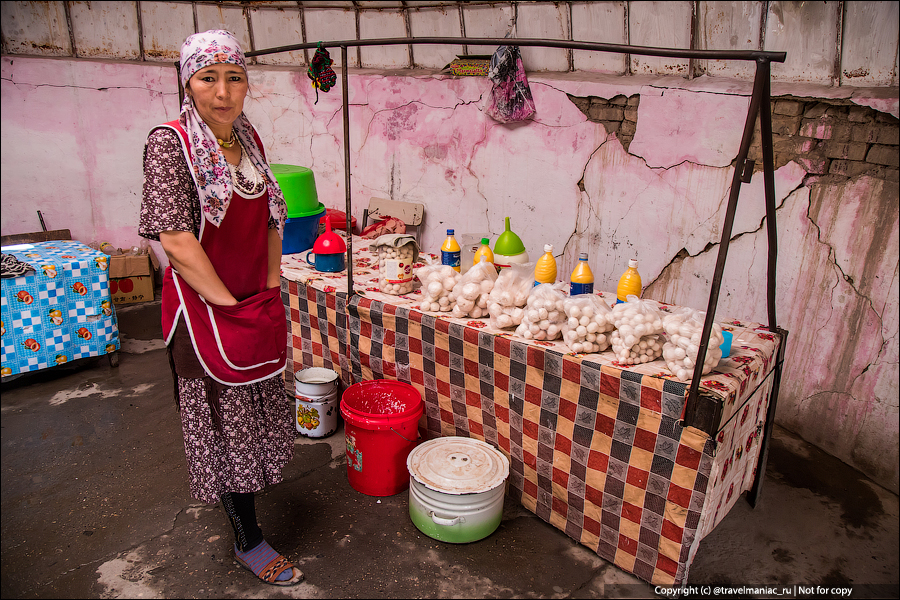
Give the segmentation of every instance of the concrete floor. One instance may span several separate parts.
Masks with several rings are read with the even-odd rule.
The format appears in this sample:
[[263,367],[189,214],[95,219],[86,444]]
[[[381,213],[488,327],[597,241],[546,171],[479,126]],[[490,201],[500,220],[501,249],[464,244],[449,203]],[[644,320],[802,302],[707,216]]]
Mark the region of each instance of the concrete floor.
[[[467,546],[441,543],[421,534],[408,518],[406,493],[380,499],[357,493],[347,482],[342,431],[320,441],[300,437],[283,482],[258,496],[259,521],[268,540],[306,573],[306,582],[290,589],[264,585],[236,564],[231,553],[232,532],[220,507],[201,504],[189,496],[179,418],[173,404],[171,378],[159,332],[159,302],[117,308],[122,335],[121,365],[113,369],[104,357],[20,377],[2,385],[2,598],[37,598],[446,597],[652,597],[655,588],[621,571],[507,498],[502,523],[490,537]],[[689,585],[823,586],[828,597],[839,586],[853,586],[853,597],[898,597],[898,498],[835,459],[776,426],[760,505],[753,509],[742,499],[713,533],[702,541],[689,577]]]

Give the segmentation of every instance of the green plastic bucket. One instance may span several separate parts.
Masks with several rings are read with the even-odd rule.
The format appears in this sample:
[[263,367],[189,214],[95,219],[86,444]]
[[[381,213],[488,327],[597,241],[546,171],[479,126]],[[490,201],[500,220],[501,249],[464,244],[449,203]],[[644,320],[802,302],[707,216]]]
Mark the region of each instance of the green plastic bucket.
[[289,218],[308,216],[317,212],[322,206],[318,199],[314,175],[310,169],[302,166],[281,164],[270,164],[271,169],[284,195]]

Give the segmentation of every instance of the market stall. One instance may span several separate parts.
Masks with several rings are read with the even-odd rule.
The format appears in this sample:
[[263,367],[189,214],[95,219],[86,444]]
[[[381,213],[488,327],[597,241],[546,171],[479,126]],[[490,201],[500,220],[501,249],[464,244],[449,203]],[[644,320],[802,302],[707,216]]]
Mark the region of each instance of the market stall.
[[[422,427],[429,436],[460,435],[483,439],[508,453],[511,465],[508,491],[536,514],[623,569],[655,584],[684,585],[700,540],[711,531],[745,490],[752,505],[758,499],[780,382],[787,332],[777,326],[775,303],[775,270],[777,254],[769,63],[785,61],[785,53],[757,51],[719,51],[653,48],[562,40],[516,39],[514,44],[675,58],[755,61],[756,77],[733,173],[717,259],[696,356],[706,357],[714,327],[729,328],[734,336],[734,355],[704,376],[704,361],[696,360],[691,378],[674,379],[661,363],[623,364],[601,353],[583,355],[552,341],[529,340],[489,327],[480,319],[459,319],[427,313],[410,292],[403,296],[382,295],[372,272],[373,261],[352,237],[346,249],[346,274],[321,276],[290,256],[283,261],[282,295],[291,324],[287,387],[292,387],[291,374],[304,367],[321,366],[340,372],[345,383],[372,378],[396,379],[418,387],[426,401]],[[755,165],[747,158],[757,119],[759,123],[768,238],[767,325],[714,320],[741,186],[751,180]],[[512,40],[477,38],[395,38],[290,45],[247,53],[248,57],[317,47],[339,47],[346,66],[348,47],[406,44],[463,44],[505,46]],[[348,72],[341,71],[346,216],[352,213]],[[659,305],[664,313],[679,308]]]
[[[742,184],[751,182],[755,164],[748,156],[755,129],[758,125],[765,199],[765,221],[768,245],[766,286],[768,326],[785,338],[788,332],[777,325],[775,298],[775,283],[777,259],[777,229],[775,207],[774,155],[772,132],[771,95],[771,62],[785,62],[786,53],[757,50],[711,50],[647,47],[618,44],[551,39],[521,38],[489,38],[407,37],[301,43],[247,52],[247,58],[314,48],[340,48],[342,65],[348,65],[348,49],[352,47],[427,44],[508,46],[512,41],[516,45],[607,52],[637,56],[649,56],[695,60],[735,60],[755,63],[753,89],[738,151],[735,158],[727,204],[701,337],[698,349],[698,356],[705,356],[708,349]],[[348,71],[345,67],[341,72],[343,139],[343,152],[346,231],[351,231],[352,197],[351,182],[349,94]],[[687,423],[716,422],[715,415],[710,412],[700,393],[699,385],[702,363],[698,362],[691,380],[685,412]],[[763,448],[760,459],[761,472],[766,460],[767,445],[776,404],[774,400],[769,410],[769,425],[763,437]],[[783,346],[774,371],[774,397],[777,401],[784,355]],[[761,482],[759,477],[749,498],[754,505],[759,494]],[[348,292],[354,294],[353,278],[348,270]],[[346,249],[348,263],[353,249],[351,242]],[[179,83],[179,95],[182,100],[184,92]]]
[[[445,313],[420,312],[422,289],[398,297],[380,292],[376,255],[357,237],[351,260],[355,294],[349,297],[345,273],[318,273],[297,254],[282,257],[282,296],[289,313],[291,342],[285,384],[292,391],[294,371],[315,366],[336,370],[346,384],[370,379],[389,379],[411,384],[421,392],[427,406],[419,427],[429,437],[456,435],[485,440],[510,456],[509,494],[543,519],[623,569],[655,584],[682,584],[699,543],[728,512],[743,492],[753,487],[782,335],[758,324],[725,319],[720,325],[734,334],[732,354],[700,381],[701,396],[718,408],[716,420],[703,430],[683,423],[688,384],[676,380],[662,360],[634,365],[620,364],[613,353],[575,354],[561,341],[530,341],[490,326],[488,319],[454,318]],[[672,313],[679,307],[657,304],[662,313]],[[611,293],[598,293],[606,302],[615,301]]]

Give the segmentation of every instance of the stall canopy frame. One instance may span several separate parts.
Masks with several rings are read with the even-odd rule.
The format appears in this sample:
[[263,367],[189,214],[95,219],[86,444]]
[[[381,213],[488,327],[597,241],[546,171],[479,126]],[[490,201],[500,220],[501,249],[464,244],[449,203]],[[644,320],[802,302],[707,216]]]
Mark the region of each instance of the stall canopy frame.
[[[343,68],[341,67],[346,226],[349,233],[352,210],[350,170],[350,147],[347,51],[349,47],[422,44],[488,46],[518,45],[607,52],[619,54],[691,59],[754,61],[756,65],[752,94],[734,170],[701,339],[697,356],[705,356],[714,320],[741,184],[750,182],[755,162],[747,159],[755,125],[759,118],[763,166],[768,248],[767,275],[767,300],[768,328],[781,336],[775,366],[772,373],[774,379],[754,485],[747,497],[754,507],[759,499],[780,385],[788,332],[777,325],[775,302],[777,247],[774,180],[774,161],[771,113],[771,62],[785,62],[786,53],[748,50],[704,50],[664,48],[533,38],[408,37],[304,43],[246,52],[247,57],[316,48],[340,48]],[[699,428],[715,438],[721,413],[721,404],[701,394],[699,388],[703,362],[697,360],[682,415],[685,424]],[[352,274],[352,235],[347,250],[348,301],[354,294]],[[183,94],[179,77],[179,93]]]

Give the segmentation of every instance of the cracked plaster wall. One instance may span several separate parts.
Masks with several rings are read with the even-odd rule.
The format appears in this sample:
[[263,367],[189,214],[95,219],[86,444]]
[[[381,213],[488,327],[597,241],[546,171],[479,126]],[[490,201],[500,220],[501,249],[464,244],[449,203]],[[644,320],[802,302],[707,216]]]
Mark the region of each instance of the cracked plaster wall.
[[[579,252],[588,251],[598,288],[612,290],[630,258],[638,258],[648,297],[705,309],[733,167],[749,99],[750,83],[730,80],[533,73],[529,78],[538,111],[533,122],[504,126],[485,118],[482,109],[488,82],[477,78],[452,78],[428,73],[352,72],[350,93],[353,214],[358,218],[371,195],[425,203],[424,250],[436,252],[446,229],[498,236],[507,215],[534,259],[546,242],[555,245],[562,275],[572,269]],[[778,167],[775,178],[779,223],[778,323],[791,332],[778,414],[780,423],[898,492],[898,183],[867,175],[815,180],[795,159]],[[41,210],[50,228],[68,228],[83,241],[108,240],[121,247],[135,243],[141,181],[141,148],[149,127],[177,116],[177,87],[173,69],[162,66],[104,62],[4,57],[2,61],[2,233],[37,230],[36,210]],[[316,99],[304,73],[281,67],[253,67],[246,111],[266,142],[270,161],[308,166],[315,171],[320,199],[329,207],[344,208],[342,129],[339,86]],[[758,172],[742,189],[718,311],[723,316],[765,322],[766,245],[762,177]],[[580,110],[570,98],[639,98],[635,131],[627,151],[617,137]],[[835,97],[897,116],[897,91],[875,92],[773,85],[773,96]]]

